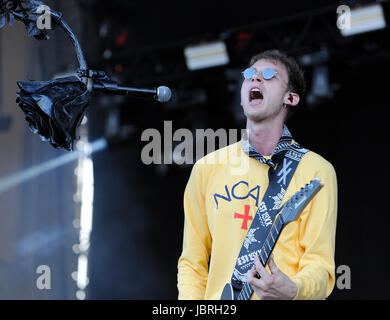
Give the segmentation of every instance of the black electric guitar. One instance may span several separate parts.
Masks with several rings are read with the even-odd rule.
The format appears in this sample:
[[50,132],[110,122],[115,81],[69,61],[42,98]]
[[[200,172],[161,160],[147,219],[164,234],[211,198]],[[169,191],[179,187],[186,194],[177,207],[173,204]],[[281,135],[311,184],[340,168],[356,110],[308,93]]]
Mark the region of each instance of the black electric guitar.
[[[302,188],[297,192],[281,207],[280,212],[275,219],[275,220],[260,251],[259,256],[261,263],[265,267],[282,229],[290,222],[297,219],[303,209],[307,204],[319,190],[323,186],[320,182],[320,178],[316,178]],[[249,300],[253,294],[253,290],[250,284],[244,281],[241,290],[237,290],[229,283],[226,284],[221,295],[221,300]]]

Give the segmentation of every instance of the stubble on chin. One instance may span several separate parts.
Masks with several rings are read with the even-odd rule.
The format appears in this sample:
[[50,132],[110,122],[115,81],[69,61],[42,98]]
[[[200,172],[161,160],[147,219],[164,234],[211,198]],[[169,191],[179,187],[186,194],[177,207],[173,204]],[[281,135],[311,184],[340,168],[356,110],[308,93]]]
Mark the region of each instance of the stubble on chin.
[[248,111],[244,108],[243,107],[243,112],[246,118],[251,121],[254,122],[260,122],[264,120],[265,118],[262,112],[246,112]]

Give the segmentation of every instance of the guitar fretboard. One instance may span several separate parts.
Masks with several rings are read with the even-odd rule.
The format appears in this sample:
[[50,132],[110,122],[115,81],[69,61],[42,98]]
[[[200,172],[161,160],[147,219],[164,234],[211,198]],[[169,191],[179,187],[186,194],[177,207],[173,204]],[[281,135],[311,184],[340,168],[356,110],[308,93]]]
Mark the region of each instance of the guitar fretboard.
[[[261,263],[265,267],[277,240],[284,226],[290,222],[297,219],[300,213],[306,205],[312,198],[317,191],[323,186],[320,184],[321,178],[316,178],[311,181],[293,195],[283,206],[282,211],[277,217],[259,252],[259,258]],[[249,300],[253,293],[252,287],[245,281],[237,297],[237,300]]]
[[[262,247],[260,250],[259,257],[262,264],[265,267],[273,249],[280,234],[284,226],[284,224],[281,214],[276,218],[275,222],[266,238]],[[245,282],[236,300],[249,300],[253,293],[253,289],[249,283]]]

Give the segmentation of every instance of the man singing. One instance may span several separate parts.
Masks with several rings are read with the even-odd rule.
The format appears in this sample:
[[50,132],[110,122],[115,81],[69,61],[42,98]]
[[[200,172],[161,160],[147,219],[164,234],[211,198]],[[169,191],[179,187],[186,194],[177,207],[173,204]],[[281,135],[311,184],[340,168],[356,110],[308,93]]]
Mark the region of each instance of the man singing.
[[[289,111],[297,106],[305,88],[304,74],[295,60],[276,50],[269,50],[254,56],[243,73],[244,77],[241,89],[241,104],[247,120],[246,135],[238,142],[209,154],[194,164],[184,195],[184,207],[185,217],[182,253],[178,262],[178,283],[179,299],[220,299],[225,284],[231,281],[233,272],[242,283],[247,281],[255,291],[250,299],[325,299],[332,292],[335,281],[335,265],[334,260],[337,202],[337,181],[333,166],[321,156],[308,150],[302,156],[286,187],[274,199],[274,205],[280,206],[305,184],[316,178],[320,178],[323,187],[303,210],[297,220],[288,224],[281,233],[266,267],[264,268],[257,255],[252,262],[253,268],[244,273],[234,272],[239,254],[261,203],[273,177],[272,172],[284,164],[286,152],[294,150],[295,143],[285,123]],[[247,163],[247,169],[238,173],[233,170],[238,163]],[[285,170],[286,178],[289,171]]]

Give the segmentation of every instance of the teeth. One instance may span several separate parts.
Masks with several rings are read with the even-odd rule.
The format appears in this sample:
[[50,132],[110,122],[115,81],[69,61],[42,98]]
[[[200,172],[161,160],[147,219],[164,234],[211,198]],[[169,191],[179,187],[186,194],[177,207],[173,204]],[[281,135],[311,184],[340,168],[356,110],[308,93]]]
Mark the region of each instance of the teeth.
[[261,99],[261,100],[263,99],[263,95],[260,89],[255,87],[251,89],[249,95],[249,100],[251,101]]

